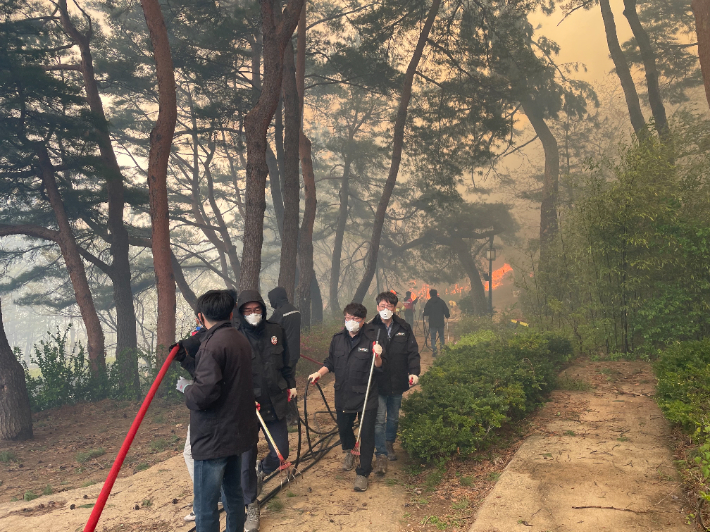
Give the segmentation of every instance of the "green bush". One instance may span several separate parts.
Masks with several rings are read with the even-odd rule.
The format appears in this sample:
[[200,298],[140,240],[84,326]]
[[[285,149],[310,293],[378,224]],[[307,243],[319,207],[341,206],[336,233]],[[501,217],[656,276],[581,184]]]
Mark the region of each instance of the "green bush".
[[697,431],[710,421],[708,417],[710,410],[710,340],[702,340],[679,343],[670,347],[662,352],[654,367],[658,381],[656,396],[657,402],[667,418],[672,422],[680,424],[688,431]]
[[444,459],[456,453],[465,455],[484,447],[494,431],[510,420],[519,418],[536,406],[552,388],[561,365],[571,357],[572,349],[570,341],[552,334],[525,331],[505,338],[482,330],[475,335],[463,337],[456,346],[450,346],[421,379],[421,391],[413,394],[403,402],[404,416],[400,424],[402,444],[411,455],[422,462]]

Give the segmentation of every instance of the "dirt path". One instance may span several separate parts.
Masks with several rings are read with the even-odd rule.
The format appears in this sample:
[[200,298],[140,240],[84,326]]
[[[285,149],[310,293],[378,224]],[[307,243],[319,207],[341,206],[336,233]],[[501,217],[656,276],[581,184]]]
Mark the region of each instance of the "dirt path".
[[556,391],[540,415],[540,431],[526,439],[479,510],[470,532],[542,532],[661,531],[688,531],[694,528],[685,522],[691,510],[683,507],[684,499],[668,445],[669,428],[653,398],[655,382],[650,365],[642,362],[581,362],[567,370],[562,386],[576,391]]

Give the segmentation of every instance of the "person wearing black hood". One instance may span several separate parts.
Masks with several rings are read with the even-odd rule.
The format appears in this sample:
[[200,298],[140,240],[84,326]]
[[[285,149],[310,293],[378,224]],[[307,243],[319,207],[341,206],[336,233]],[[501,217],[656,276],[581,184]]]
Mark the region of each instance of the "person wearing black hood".
[[[268,293],[269,304],[275,310],[269,320],[281,326],[285,330],[287,342],[290,354],[290,363],[294,376],[296,373],[296,366],[300,358],[300,342],[301,316],[299,310],[289,302],[285,288],[279,286],[275,288]],[[288,424],[294,426],[297,424],[299,415],[296,396],[289,402]]]
[[444,337],[445,327],[445,319],[450,318],[450,312],[448,307],[444,301],[439,297],[436,289],[430,289],[430,298],[425,305],[423,313],[423,317],[428,317],[429,321],[429,326],[431,338],[431,347],[433,352],[432,356],[437,357],[437,348],[436,337],[438,335],[442,350],[445,343]]
[[[260,406],[260,413],[279,450],[285,459],[289,454],[287,422],[288,404],[296,395],[296,385],[294,373],[290,364],[290,353],[287,338],[284,330],[281,326],[266,319],[266,306],[259,292],[255,290],[244,290],[239,295],[237,303],[238,312],[235,316],[235,325],[246,337],[252,349],[252,372],[254,395]],[[278,469],[280,462],[276,452],[269,441],[270,453],[257,465],[257,446],[243,454],[242,466],[242,482],[247,515],[244,532],[255,532],[259,530],[260,513],[257,498],[259,485],[264,476]]]

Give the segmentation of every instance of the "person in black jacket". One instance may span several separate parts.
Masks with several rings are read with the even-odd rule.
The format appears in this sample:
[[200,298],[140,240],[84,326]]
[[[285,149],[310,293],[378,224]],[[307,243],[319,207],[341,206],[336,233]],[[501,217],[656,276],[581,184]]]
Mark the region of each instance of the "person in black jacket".
[[241,455],[256,444],[258,436],[258,422],[255,414],[251,362],[251,351],[248,341],[230,324],[235,303],[233,296],[226,290],[212,290],[198,298],[199,320],[207,330],[200,338],[200,346],[193,358],[182,344],[176,358],[193,376],[193,382],[180,377],[177,388],[185,394],[186,405],[190,410],[190,429],[191,453],[194,460],[194,505],[197,532],[220,532],[218,502],[222,490],[224,507],[227,513],[227,532],[242,532],[244,525],[244,506],[241,482]]
[[[269,304],[275,310],[269,320],[281,326],[285,330],[290,356],[290,363],[294,376],[296,373],[296,366],[300,358],[300,346],[301,316],[299,311],[289,302],[285,288],[281,287],[276,287],[268,293]],[[296,396],[289,402],[290,408],[287,418],[288,424],[294,426],[297,424],[299,415]]]
[[[376,379],[376,375],[382,372],[383,360],[381,356],[384,351],[378,341],[377,327],[366,323],[367,309],[361,304],[352,302],[344,308],[345,328],[333,336],[328,356],[325,360],[323,368],[309,376],[309,382],[314,383],[331,371],[335,374],[335,405],[337,422],[344,456],[342,469],[348,471],[354,467],[354,456],[352,452],[357,442],[353,427],[356,420],[360,415],[360,463],[356,470],[355,491],[366,491],[368,486],[368,477],[372,470],[372,461],[374,450],[374,434],[377,410],[379,404]],[[366,405],[365,397],[374,357],[374,373]]]
[[437,356],[437,349],[436,338],[438,334],[442,350],[445,344],[444,334],[445,324],[445,317],[447,320],[450,316],[450,312],[448,307],[444,301],[438,297],[438,292],[434,289],[430,289],[430,298],[425,305],[423,315],[429,318],[429,325],[431,340],[432,353],[433,358]]
[[376,297],[378,314],[370,323],[381,329],[381,337],[386,338],[385,355],[386,367],[378,377],[379,404],[375,429],[375,452],[376,456],[375,473],[381,475],[386,473],[388,460],[397,460],[393,445],[396,439],[403,393],[412,385],[417,384],[420,372],[420,357],[417,342],[411,327],[406,321],[394,314],[398,301],[397,296],[391,292],[383,292]]
[[[239,295],[237,305],[238,306],[237,327],[246,337],[252,349],[253,394],[260,406],[260,413],[279,450],[285,459],[289,454],[288,432],[286,419],[288,411],[288,402],[297,396],[295,378],[290,362],[289,346],[285,332],[281,326],[266,319],[266,306],[259,292],[255,290],[244,290]],[[256,532],[259,528],[260,515],[257,497],[262,479],[266,475],[278,469],[280,461],[276,452],[269,441],[270,453],[257,465],[257,444],[244,454],[242,466],[242,481],[247,514],[244,532]]]

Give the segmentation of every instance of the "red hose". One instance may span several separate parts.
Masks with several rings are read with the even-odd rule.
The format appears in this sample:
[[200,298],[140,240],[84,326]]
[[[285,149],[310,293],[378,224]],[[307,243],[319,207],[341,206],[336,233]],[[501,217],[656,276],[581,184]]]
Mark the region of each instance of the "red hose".
[[300,357],[312,362],[321,366],[323,366],[323,363],[313,359],[305,355],[302,355],[301,353]]
[[94,532],[113,486],[127,454],[138,430],[151,403],[171,363],[178,351],[179,347],[177,344],[169,353],[162,367],[144,400],[134,420],[104,484],[87,523],[83,532]]

